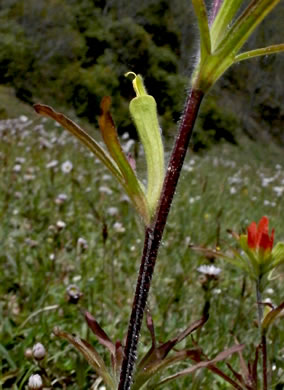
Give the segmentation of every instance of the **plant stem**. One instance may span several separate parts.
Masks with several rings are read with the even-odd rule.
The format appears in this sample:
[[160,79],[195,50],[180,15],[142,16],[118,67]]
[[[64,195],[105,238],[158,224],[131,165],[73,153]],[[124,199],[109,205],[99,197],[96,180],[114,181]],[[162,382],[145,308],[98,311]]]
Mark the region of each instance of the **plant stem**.
[[267,390],[268,389],[267,376],[267,351],[266,336],[264,333],[262,336],[262,344],[261,342],[262,348],[262,356],[263,362],[262,360],[263,366],[263,390]]
[[261,328],[263,313],[262,300],[262,296],[260,288],[261,278],[259,278],[256,283],[256,296],[257,300],[258,314],[258,324],[259,330],[261,333]]
[[155,218],[150,227],[146,228],[144,246],[134,299],[129,324],[127,337],[118,390],[129,390],[131,386],[133,375],[134,365],[136,358],[137,348],[143,316],[147,300],[156,260],[164,229],[170,209],[187,150],[194,125],[204,93],[196,89],[192,89],[188,96],[176,139],[167,170],[160,199]]

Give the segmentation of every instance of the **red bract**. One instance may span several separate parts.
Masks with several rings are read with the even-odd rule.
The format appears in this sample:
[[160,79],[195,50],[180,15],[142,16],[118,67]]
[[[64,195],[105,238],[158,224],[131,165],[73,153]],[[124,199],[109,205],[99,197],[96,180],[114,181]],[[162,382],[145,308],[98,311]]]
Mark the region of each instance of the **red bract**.
[[273,246],[274,236],[274,230],[273,228],[270,236],[269,233],[269,220],[266,216],[262,217],[257,226],[256,222],[252,222],[247,228],[248,236],[247,241],[248,239],[248,246],[252,249],[257,250],[255,249],[267,250],[271,251]]

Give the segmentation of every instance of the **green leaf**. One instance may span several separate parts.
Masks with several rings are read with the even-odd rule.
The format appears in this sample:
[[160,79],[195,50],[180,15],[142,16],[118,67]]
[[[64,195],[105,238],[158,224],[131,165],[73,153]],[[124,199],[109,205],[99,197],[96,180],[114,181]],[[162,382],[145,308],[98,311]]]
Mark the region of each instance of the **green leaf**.
[[148,224],[150,219],[148,206],[142,184],[138,180],[135,173],[130,164],[121,147],[114,122],[110,113],[110,109],[111,101],[110,97],[103,97],[101,104],[101,108],[102,112],[99,121],[100,130],[105,144],[106,145],[111,156],[119,168],[125,180],[124,186],[130,198],[131,198],[139,213],[143,218],[146,225]]
[[12,370],[16,370],[17,369],[17,365],[16,364],[12,358],[8,350],[1,344],[0,343],[0,348],[1,356],[6,359]]
[[284,44],[276,44],[278,45],[273,45],[263,48],[261,48],[244,52],[236,56],[235,57],[234,62],[238,62],[249,59],[259,56],[269,55],[274,53],[283,52],[284,50]]
[[248,6],[244,11],[233,24],[227,33],[223,40],[222,39],[216,49],[216,53],[219,48],[223,55],[235,57],[240,49],[248,39],[255,29],[262,21],[272,10],[279,2],[281,0],[252,0]]
[[[281,0],[251,0],[249,4],[242,14],[235,20],[231,26],[227,23],[227,30],[224,23],[218,31],[212,30],[214,43],[214,50],[206,57],[206,61],[200,61],[197,65],[193,74],[191,82],[194,88],[206,93],[230,66],[235,62],[235,58],[241,48],[256,28],[261,22]],[[223,7],[227,6],[233,8],[227,9],[223,8],[219,10],[220,14],[219,18],[221,18],[222,14],[226,16],[226,21],[234,14],[239,4],[239,0],[233,0],[238,3],[233,5],[233,1],[225,0]],[[215,26],[217,26],[217,21],[215,21]]]
[[262,330],[265,334],[266,333],[270,325],[274,324],[273,323],[284,308],[284,302],[282,302],[279,306],[274,309],[271,310],[266,316],[262,322]]
[[244,0],[224,0],[210,30],[212,46],[213,53],[219,43],[225,36],[229,28],[232,21]]
[[196,14],[199,28],[200,38],[201,63],[211,52],[211,41],[208,20],[206,6],[204,2],[204,0],[192,0],[193,5],[195,13]]
[[272,251],[272,267],[270,268],[273,268],[283,263],[284,261],[284,242],[278,242],[275,246]]
[[158,119],[157,108],[155,100],[152,96],[148,95],[144,86],[142,77],[138,74],[133,81],[133,85],[137,95],[130,103],[129,109],[145,151],[147,166],[147,198],[150,210],[150,216],[153,217],[156,209],[158,200],[160,196],[164,178],[164,152]]
[[259,275],[259,264],[257,260],[257,258],[254,251],[249,248],[247,241],[247,235],[243,235],[245,234],[239,236],[239,243],[241,247],[248,257],[249,261],[250,260],[252,267],[254,271],[257,276]]

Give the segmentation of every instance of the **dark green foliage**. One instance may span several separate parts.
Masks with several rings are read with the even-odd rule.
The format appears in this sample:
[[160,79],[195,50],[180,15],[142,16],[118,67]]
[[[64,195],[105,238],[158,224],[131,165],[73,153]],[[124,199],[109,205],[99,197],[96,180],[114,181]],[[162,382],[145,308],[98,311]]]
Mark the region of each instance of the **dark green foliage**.
[[[159,41],[155,42],[150,26],[158,26],[166,4],[156,4],[156,12],[151,19],[145,19],[145,28],[136,23],[133,18],[115,18],[119,10],[112,6],[105,13],[105,2],[92,2],[86,0],[79,4],[58,0],[47,3],[43,1],[28,0],[8,4],[0,13],[1,26],[0,31],[3,44],[0,49],[0,82],[10,84],[15,87],[18,96],[29,102],[37,100],[58,106],[71,105],[79,116],[86,117],[90,122],[95,122],[100,109],[100,100],[105,95],[112,95],[116,120],[121,132],[128,131],[133,134],[134,130],[128,111],[128,103],[133,94],[132,83],[123,76],[128,70],[143,74],[150,93],[156,97],[165,132],[173,127],[181,109],[181,104],[187,79],[178,74],[178,53],[179,39],[174,31],[167,32],[167,26],[162,23]],[[147,11],[151,16],[151,6]],[[169,10],[167,5],[167,15]],[[152,22],[153,17],[156,22]]]
[[[114,117],[121,133],[127,131],[134,137],[135,131],[128,110],[128,104],[133,95],[132,83],[124,77],[124,72],[131,71],[142,74],[149,92],[157,101],[161,125],[165,135],[173,134],[182,109],[186,89],[189,85],[188,66],[194,62],[196,43],[192,8],[187,0],[148,0],[131,2],[124,0],[51,0],[8,0],[0,4],[0,84],[8,84],[15,88],[17,96],[29,103],[40,102],[53,105],[60,110],[74,109],[77,115],[96,123],[101,99],[105,95],[112,96]],[[204,107],[200,127],[204,125],[204,133],[199,131],[196,148],[204,147],[221,139],[233,140],[234,126],[240,127],[253,138],[259,137],[261,131],[268,131],[283,142],[282,129],[284,92],[282,83],[283,55],[243,63],[230,69],[214,89],[216,100],[209,108]],[[260,29],[248,46],[259,47],[283,40],[281,35],[284,6],[280,3],[271,17]],[[228,118],[231,114],[240,118],[241,126]]]
[[214,96],[209,96],[205,101],[200,115],[197,122],[196,130],[193,135],[192,143],[194,151],[197,151],[208,148],[214,144],[222,141],[226,141],[233,144],[237,144],[236,133],[239,126],[237,118],[232,114],[219,107]]

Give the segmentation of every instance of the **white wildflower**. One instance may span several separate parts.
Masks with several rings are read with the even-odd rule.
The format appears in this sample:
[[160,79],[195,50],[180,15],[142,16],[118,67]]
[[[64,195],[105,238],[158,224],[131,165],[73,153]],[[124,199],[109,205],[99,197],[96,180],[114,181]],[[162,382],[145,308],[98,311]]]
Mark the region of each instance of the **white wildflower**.
[[275,177],[271,177],[269,178],[263,177],[262,179],[262,183],[261,183],[263,187],[267,187],[269,184],[275,180]]
[[56,222],[56,225],[59,230],[61,230],[65,228],[66,227],[66,223],[63,221],[60,220]]
[[71,161],[68,160],[66,161],[65,162],[61,164],[61,171],[66,174],[70,173],[72,171],[73,167],[73,165]]
[[119,211],[117,207],[109,207],[107,210],[107,214],[110,216],[114,216],[118,214]]
[[267,294],[272,295],[275,293],[274,289],[270,288],[269,287],[266,291]]
[[77,244],[80,248],[84,249],[88,249],[88,245],[87,240],[83,239],[85,238],[79,237],[77,241]]
[[112,178],[112,176],[107,174],[105,174],[102,176],[102,180],[107,181],[111,180]]
[[17,173],[21,171],[22,167],[20,164],[16,164],[13,168],[13,172]]
[[42,360],[46,355],[46,351],[44,345],[40,343],[36,343],[32,348],[33,356],[36,360]]
[[125,194],[123,194],[122,196],[121,194],[120,201],[123,202],[129,203],[130,201],[129,197]]
[[24,181],[31,181],[35,180],[36,176],[31,174],[25,174],[23,177]]
[[197,271],[204,274],[212,276],[216,276],[219,275],[222,270],[219,268],[213,265],[201,265],[201,266],[197,268]]
[[25,163],[26,159],[23,157],[16,157],[15,162],[19,164],[21,164]]
[[188,165],[184,165],[183,168],[184,171],[188,172],[192,172],[194,169],[192,166]]
[[185,239],[185,244],[188,245],[189,245],[191,241],[191,237],[190,236],[186,236]]
[[283,195],[284,191],[284,186],[275,186],[274,185],[273,190],[279,198],[280,197]]
[[28,117],[24,115],[21,115],[19,118],[20,121],[24,123],[28,121]]
[[129,153],[132,147],[135,143],[135,141],[131,139],[130,139],[123,145],[122,146],[123,151],[127,154]]
[[43,384],[41,376],[38,374],[33,374],[35,375],[31,375],[29,379],[28,384],[29,389],[36,389],[38,390],[42,388]]
[[106,193],[104,194],[111,195],[113,193],[111,189],[109,187],[105,186],[100,186],[99,188],[99,192],[102,193]]
[[67,199],[67,195],[63,193],[61,193],[56,197],[55,202],[58,206],[59,205],[63,204]]
[[264,299],[263,302],[268,304],[272,304],[272,302],[271,298],[268,297]]
[[235,194],[237,193],[237,189],[236,188],[232,186],[231,188],[230,186],[230,194],[234,195]]
[[46,164],[46,167],[47,169],[54,168],[58,165],[58,161],[57,160],[54,160],[50,161],[50,162]]
[[115,223],[114,223],[113,227],[115,231],[119,233],[124,233],[125,231],[125,227],[121,224],[123,223],[117,222]]

